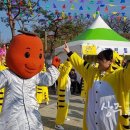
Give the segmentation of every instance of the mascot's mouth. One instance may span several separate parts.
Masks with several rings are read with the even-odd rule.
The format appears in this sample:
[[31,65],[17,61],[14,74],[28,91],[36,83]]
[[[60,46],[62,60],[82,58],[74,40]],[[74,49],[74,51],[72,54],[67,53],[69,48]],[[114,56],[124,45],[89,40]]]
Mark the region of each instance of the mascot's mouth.
[[28,73],[32,73],[37,69],[29,67],[28,67],[27,63],[26,65],[25,63],[25,68]]

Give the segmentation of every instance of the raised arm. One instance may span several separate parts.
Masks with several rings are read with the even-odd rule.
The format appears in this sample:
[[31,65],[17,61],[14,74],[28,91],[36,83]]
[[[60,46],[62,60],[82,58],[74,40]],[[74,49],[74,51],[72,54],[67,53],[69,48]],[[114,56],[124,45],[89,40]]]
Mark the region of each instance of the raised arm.
[[61,67],[60,72],[60,76],[61,78],[65,76],[65,75],[69,75],[69,73],[72,68],[72,63],[71,65],[70,61],[65,61],[63,66]]
[[57,68],[59,67],[60,63],[60,59],[56,56],[55,56],[52,61],[52,66],[48,68],[46,72],[44,73],[39,73],[37,76],[37,83],[36,84],[40,86],[44,86],[42,85],[48,86],[52,86],[58,78],[59,76],[59,72]]
[[53,66],[49,67],[45,73],[42,73],[42,72],[37,75],[37,83],[35,83],[39,86],[52,86],[58,78],[59,77],[59,73],[58,69],[54,66],[52,65]]
[[95,68],[81,58],[79,55],[74,52],[74,53],[71,51],[70,51],[69,47],[65,41],[64,48],[65,52],[66,52],[73,67],[79,72],[82,77],[86,79],[89,75],[89,71],[90,73],[92,69],[93,69]]

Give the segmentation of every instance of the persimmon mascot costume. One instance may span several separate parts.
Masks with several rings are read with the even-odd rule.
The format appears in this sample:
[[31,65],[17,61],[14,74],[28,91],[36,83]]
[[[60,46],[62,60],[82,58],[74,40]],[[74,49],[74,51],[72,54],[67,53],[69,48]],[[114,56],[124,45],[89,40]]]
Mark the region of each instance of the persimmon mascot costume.
[[69,101],[70,95],[70,91],[71,81],[69,75],[69,73],[72,68],[72,66],[70,62],[69,61],[65,61],[65,63],[60,65],[59,69],[60,73],[60,75],[58,79],[58,96],[57,109],[56,122],[55,129],[58,130],[64,130],[63,126],[61,125],[64,125],[64,122],[67,117],[68,113]]
[[[71,52],[67,44],[65,44],[64,50],[66,51],[69,57],[69,59],[71,63],[75,68],[82,76],[86,81],[87,85],[87,91],[85,108],[84,117],[83,130],[126,130],[130,128],[129,119],[129,101],[130,81],[130,75],[129,77],[130,71],[130,64],[125,68],[124,69],[119,66],[121,66],[122,58],[118,55],[113,53],[113,63],[112,63],[109,58],[106,63],[103,59],[99,60],[99,65],[100,69],[96,67],[93,67],[92,65],[85,61],[79,56],[75,53]],[[110,49],[105,51],[100,52],[101,55],[101,53],[107,57],[108,56],[108,52],[110,52]],[[102,67],[102,69],[107,62],[107,67],[109,67],[107,71],[101,71],[101,67]],[[111,57],[112,59],[112,54]]]
[[42,70],[44,62],[43,47],[42,42],[39,37],[33,34],[29,33],[23,32],[25,34],[20,34],[14,37],[11,42],[8,51],[7,50],[6,62],[9,69],[1,71],[0,74],[0,88],[6,87],[5,88],[5,94],[2,113],[1,112],[0,119],[0,130],[43,130],[43,126],[41,120],[40,114],[38,111],[38,104],[35,97],[36,91],[36,87],[37,85],[41,86],[43,85],[50,86],[55,82],[59,75],[59,72],[56,67],[58,67],[60,63],[60,60],[56,56],[52,61],[52,66],[48,68],[47,72],[43,73],[38,73]]

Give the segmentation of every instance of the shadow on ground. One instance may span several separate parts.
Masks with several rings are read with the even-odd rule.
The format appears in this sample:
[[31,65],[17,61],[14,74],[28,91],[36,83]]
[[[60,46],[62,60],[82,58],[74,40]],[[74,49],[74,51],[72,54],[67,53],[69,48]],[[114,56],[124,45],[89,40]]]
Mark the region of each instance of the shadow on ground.
[[74,106],[70,105],[69,108],[69,109],[74,110],[80,111],[83,112],[84,110],[84,108]]
[[72,109],[70,114],[69,112],[69,116],[72,117],[76,118],[83,119],[83,115],[73,110]]
[[[54,129],[55,125],[55,118],[53,118],[42,116],[41,119],[42,117],[43,125],[51,129]],[[64,126],[63,126],[65,130],[82,130],[82,128],[75,126],[73,126],[68,124],[64,124]]]

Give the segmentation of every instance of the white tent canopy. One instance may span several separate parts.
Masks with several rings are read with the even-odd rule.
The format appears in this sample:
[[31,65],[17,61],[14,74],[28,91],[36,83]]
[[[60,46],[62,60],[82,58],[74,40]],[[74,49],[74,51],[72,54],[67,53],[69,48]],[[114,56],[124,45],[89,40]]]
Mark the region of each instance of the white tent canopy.
[[[100,16],[94,21],[94,22],[86,31],[82,33],[78,36],[71,42],[68,43],[70,50],[78,52],[81,56],[82,52],[82,47],[85,46],[95,46],[96,50],[96,54],[97,54],[102,50],[109,48],[110,48],[118,52],[119,54],[124,55],[130,55],[130,41],[129,41],[118,34],[108,26]],[[55,49],[56,53],[64,51],[63,50],[63,46],[61,46]],[[61,54],[60,57],[64,58],[67,56],[63,56],[66,54]]]

